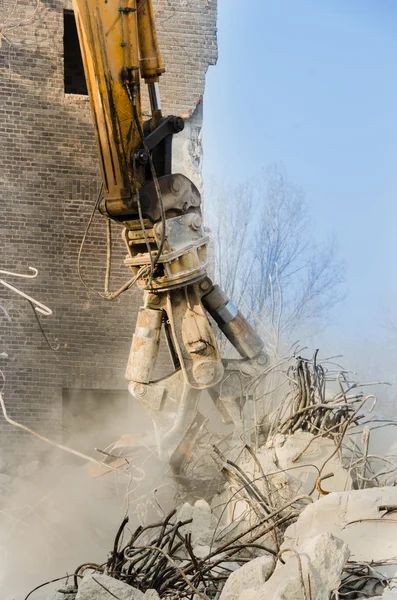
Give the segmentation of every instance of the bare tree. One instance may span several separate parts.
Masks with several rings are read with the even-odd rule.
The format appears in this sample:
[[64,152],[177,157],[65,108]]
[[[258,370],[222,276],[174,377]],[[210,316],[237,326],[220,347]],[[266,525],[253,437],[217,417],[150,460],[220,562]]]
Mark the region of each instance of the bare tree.
[[234,188],[214,186],[207,201],[206,218],[214,239],[214,277],[237,305],[244,307],[263,323],[270,323],[275,335],[289,337],[292,332],[311,323],[323,322],[330,310],[342,297],[341,288],[344,278],[343,264],[338,260],[335,239],[318,245],[313,239],[313,227],[309,217],[303,192],[291,183],[282,168],[273,166],[262,173],[261,181],[245,183]]

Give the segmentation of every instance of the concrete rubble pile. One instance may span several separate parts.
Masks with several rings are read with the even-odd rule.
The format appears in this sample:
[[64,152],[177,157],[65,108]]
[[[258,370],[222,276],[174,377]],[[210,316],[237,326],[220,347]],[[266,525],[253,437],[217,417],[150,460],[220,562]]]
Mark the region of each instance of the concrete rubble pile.
[[232,441],[208,445],[200,454],[208,469],[212,464],[212,479],[217,485],[202,485],[202,498],[181,491],[188,477],[200,478],[200,469],[196,460],[194,470],[189,472],[189,460],[178,483],[180,502],[172,512],[155,523],[146,524],[133,531],[128,530],[128,517],[121,524],[106,562],[100,565],[87,562],[57,591],[48,596],[48,600],[108,600],[112,597],[122,600],[156,600],[164,598],[180,598],[228,600],[331,600],[367,598],[397,599],[397,488],[394,480],[397,464],[393,456],[380,456],[370,453],[372,394],[365,396],[357,383],[349,381],[346,375],[328,371],[316,361],[297,357],[287,370],[289,390],[273,410],[266,411],[250,441],[232,436]]

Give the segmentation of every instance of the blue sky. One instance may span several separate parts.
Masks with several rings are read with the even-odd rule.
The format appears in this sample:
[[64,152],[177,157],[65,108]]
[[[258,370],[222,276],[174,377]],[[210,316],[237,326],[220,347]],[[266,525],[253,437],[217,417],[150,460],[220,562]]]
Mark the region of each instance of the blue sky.
[[213,178],[236,183],[259,174],[262,167],[274,162],[282,163],[293,182],[304,190],[319,240],[335,232],[339,242],[339,254],[346,261],[347,298],[334,312],[332,323],[327,332],[328,339],[339,342],[349,337],[360,343],[384,335],[382,328],[386,308],[396,314],[397,290],[396,264],[397,252],[397,2],[390,0],[260,0],[219,0],[218,30],[219,58],[217,66],[209,68],[204,102],[204,178],[207,183]]

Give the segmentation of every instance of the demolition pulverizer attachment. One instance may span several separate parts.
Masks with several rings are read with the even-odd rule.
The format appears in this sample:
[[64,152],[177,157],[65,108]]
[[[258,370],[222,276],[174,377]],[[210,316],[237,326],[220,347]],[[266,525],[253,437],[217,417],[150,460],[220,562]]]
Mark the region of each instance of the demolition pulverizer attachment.
[[[211,388],[217,395],[221,395],[222,383],[230,374],[230,365],[227,375],[219,352],[215,334],[207,313],[216,321],[221,330],[241,355],[242,360],[235,361],[235,370],[248,369],[247,373],[255,374],[265,366],[268,360],[263,351],[263,343],[244,317],[229,300],[218,286],[214,286],[208,277],[199,282],[180,288],[159,293],[144,292],[144,306],[140,308],[126,372],[131,394],[140,401],[155,423],[160,449],[170,455],[182,441],[195,416],[200,390]],[[153,380],[159,349],[162,325],[175,369],[172,374],[157,381]],[[215,402],[216,407],[222,405]]]
[[[105,297],[116,297],[136,283],[144,290],[144,305],[140,310],[127,370],[131,391],[140,401],[144,398],[149,411],[167,417],[159,420],[159,436],[175,442],[187,423],[192,422],[191,407],[200,390],[218,385],[224,376],[224,368],[206,311],[215,319],[221,329],[245,360],[257,360],[262,352],[262,344],[250,326],[217,286],[207,279],[207,248],[209,239],[203,228],[200,193],[195,184],[182,174],[172,173],[172,140],[184,127],[183,119],[176,115],[162,116],[158,85],[159,78],[164,71],[158,46],[152,0],[146,0],[128,7],[120,0],[72,0],[94,119],[103,186],[98,209],[108,218],[108,249],[111,242],[110,222],[115,221],[124,226],[123,238],[127,249],[126,265],[132,270],[132,278],[113,294],[105,290]],[[175,367],[175,373],[157,382],[151,383],[157,357],[162,323]],[[141,104],[141,79],[147,84],[151,117],[144,122]],[[111,259],[107,261],[107,281],[110,274]],[[172,425],[168,419],[167,410],[174,415]],[[174,403],[173,408],[167,406],[171,398]]]

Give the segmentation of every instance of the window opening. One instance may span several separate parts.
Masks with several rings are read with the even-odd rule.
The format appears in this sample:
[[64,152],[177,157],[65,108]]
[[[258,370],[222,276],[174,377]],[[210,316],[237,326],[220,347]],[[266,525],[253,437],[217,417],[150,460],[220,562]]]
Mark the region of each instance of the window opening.
[[84,71],[80,47],[78,37],[76,23],[73,11],[69,10],[64,10],[64,17],[64,91],[69,94],[88,95],[87,86]]

